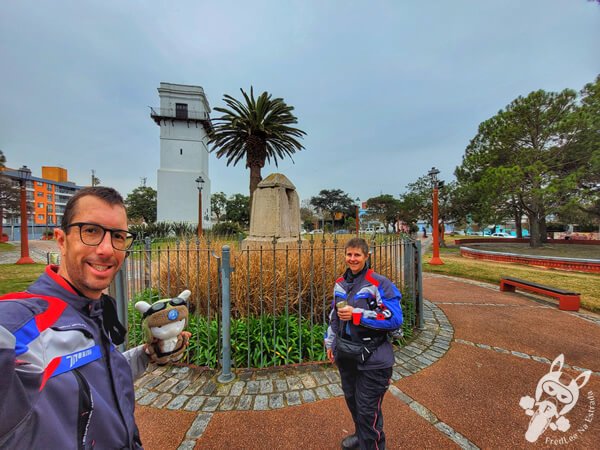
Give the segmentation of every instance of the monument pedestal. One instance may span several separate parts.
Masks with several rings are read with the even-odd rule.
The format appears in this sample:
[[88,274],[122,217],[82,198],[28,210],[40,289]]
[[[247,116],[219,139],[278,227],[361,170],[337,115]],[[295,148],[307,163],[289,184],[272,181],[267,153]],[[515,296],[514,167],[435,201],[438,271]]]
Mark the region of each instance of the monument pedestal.
[[253,202],[251,208],[250,234],[242,243],[242,248],[261,249],[272,249],[275,241],[276,248],[297,247],[300,234],[300,215],[299,198],[294,186],[289,179],[282,174],[273,173],[259,183],[253,195]]

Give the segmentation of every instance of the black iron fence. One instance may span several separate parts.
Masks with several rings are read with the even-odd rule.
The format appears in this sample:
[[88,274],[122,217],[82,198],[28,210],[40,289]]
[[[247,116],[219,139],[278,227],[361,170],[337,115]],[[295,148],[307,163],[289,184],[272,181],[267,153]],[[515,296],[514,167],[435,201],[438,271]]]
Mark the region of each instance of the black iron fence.
[[[189,302],[191,341],[187,357],[189,363],[228,370],[229,360],[235,367],[265,367],[320,360],[324,359],[323,338],[331,305],[334,280],[345,271],[344,245],[348,238],[302,239],[285,245],[274,240],[270,243],[246,245],[242,243],[193,239],[154,243],[148,238],[135,244],[110,290],[117,299],[122,320],[128,322],[129,334],[128,347],[138,345],[143,339],[141,318],[133,306],[139,300],[152,301],[176,296],[186,288],[192,292]],[[403,293],[404,333],[409,338],[414,329],[423,326],[420,242],[394,235],[370,240],[371,267],[394,282]]]

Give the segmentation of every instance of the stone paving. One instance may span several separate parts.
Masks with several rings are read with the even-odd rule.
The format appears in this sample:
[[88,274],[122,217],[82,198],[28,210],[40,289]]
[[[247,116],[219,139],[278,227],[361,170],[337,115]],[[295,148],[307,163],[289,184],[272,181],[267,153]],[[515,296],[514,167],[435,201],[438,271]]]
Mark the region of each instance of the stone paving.
[[[343,395],[339,374],[336,368],[326,363],[266,370],[239,370],[234,381],[225,384],[217,382],[217,372],[183,366],[157,367],[149,369],[146,374],[135,382],[137,404],[164,409],[189,411],[198,413],[179,449],[194,448],[195,443],[209,424],[214,412],[238,410],[271,410],[300,405]],[[395,364],[392,376],[393,381],[410,376],[433,364],[447,352],[455,331],[443,312],[431,302],[425,301],[424,306],[425,328],[416,332],[416,337],[407,345],[395,351]],[[432,412],[392,385],[389,392],[405,403],[418,414],[464,448],[477,448],[473,444],[446,424],[438,420]]]
[[[336,368],[327,363],[322,363],[288,368],[256,370],[242,370],[237,372],[236,379],[228,383],[218,383],[217,372],[183,366],[169,366],[150,368],[145,375],[136,381],[136,400],[141,405],[177,410],[208,412],[238,410],[266,410],[298,405],[343,395],[340,384],[340,377]],[[403,377],[412,375],[437,361],[449,348],[453,333],[452,327],[441,310],[427,301],[424,309],[426,328],[417,332],[418,336],[406,346],[395,351],[396,364],[393,371],[392,380],[397,381]]]

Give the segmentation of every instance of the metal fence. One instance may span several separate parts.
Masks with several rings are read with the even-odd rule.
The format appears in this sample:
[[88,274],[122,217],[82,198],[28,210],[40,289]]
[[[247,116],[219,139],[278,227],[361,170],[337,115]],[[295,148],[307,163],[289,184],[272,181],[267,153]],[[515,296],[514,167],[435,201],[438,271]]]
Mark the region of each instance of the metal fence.
[[[135,244],[109,291],[117,298],[121,320],[128,323],[130,348],[143,340],[141,318],[132,306],[139,300],[153,301],[176,296],[186,288],[192,292],[189,302],[191,340],[187,359],[189,363],[215,368],[220,367],[227,374],[230,362],[237,367],[262,367],[290,364],[325,359],[322,343],[332,299],[333,283],[345,270],[344,243],[353,236],[338,239],[334,234],[332,238],[312,239],[283,244],[275,240],[270,243],[246,245],[241,242],[201,240],[183,240],[167,242],[153,242],[148,238]],[[403,292],[404,332],[410,334],[414,328],[423,327],[420,242],[394,235],[389,237],[378,237],[370,241],[371,267],[394,282]]]

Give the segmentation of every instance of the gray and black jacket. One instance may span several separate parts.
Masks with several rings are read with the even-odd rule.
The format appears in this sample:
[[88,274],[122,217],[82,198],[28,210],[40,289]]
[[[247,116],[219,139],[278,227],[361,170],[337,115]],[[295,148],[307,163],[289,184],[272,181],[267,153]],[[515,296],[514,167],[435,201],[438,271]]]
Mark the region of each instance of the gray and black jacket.
[[56,272],[57,266],[48,266],[45,273],[25,292],[3,295],[0,299],[0,448],[20,449],[29,448],[124,448],[131,449],[142,448],[134,418],[134,393],[132,372],[128,358],[138,370],[147,365],[147,359],[139,348],[126,357],[117,350],[104,324],[103,305],[114,300],[106,296],[101,300],[91,300],[81,296]]

